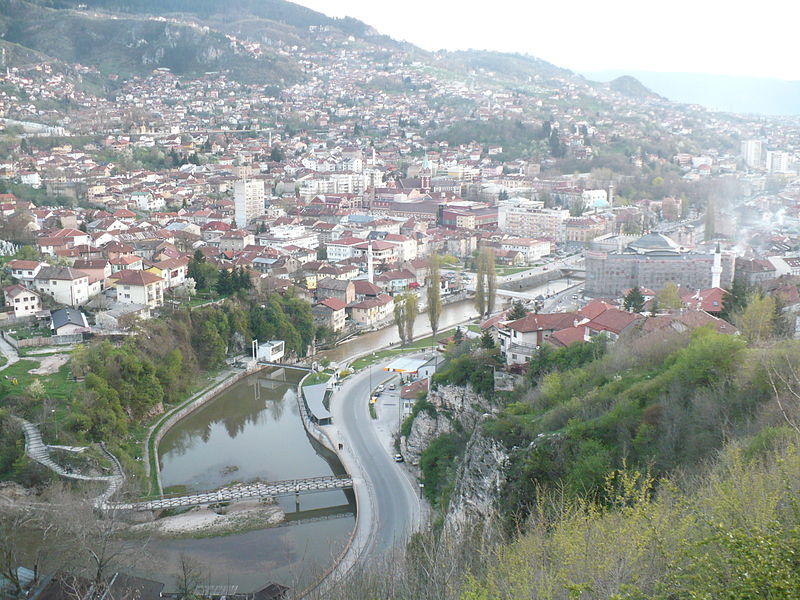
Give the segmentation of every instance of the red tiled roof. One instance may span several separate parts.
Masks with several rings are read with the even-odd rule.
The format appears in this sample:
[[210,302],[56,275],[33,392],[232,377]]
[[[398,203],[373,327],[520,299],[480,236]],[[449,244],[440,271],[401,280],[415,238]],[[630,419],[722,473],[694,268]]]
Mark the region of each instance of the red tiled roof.
[[585,342],[586,327],[582,326],[576,326],[553,332],[547,340],[555,345],[565,347],[577,342]]
[[530,313],[520,319],[511,322],[507,324],[508,328],[513,329],[521,333],[525,333],[540,330],[547,330],[554,331],[573,326],[578,319],[576,313],[570,312],[564,313],[540,314]]
[[163,280],[162,278],[149,271],[137,270],[121,270],[111,276],[111,279],[116,279],[118,283],[126,285],[144,286]]
[[319,303],[335,311],[343,310],[347,306],[345,302],[339,298],[331,297],[320,301]]
[[641,315],[620,310],[615,308],[612,308],[605,311],[585,325],[590,328],[596,331],[609,331],[613,333],[618,334],[632,323],[643,318]]

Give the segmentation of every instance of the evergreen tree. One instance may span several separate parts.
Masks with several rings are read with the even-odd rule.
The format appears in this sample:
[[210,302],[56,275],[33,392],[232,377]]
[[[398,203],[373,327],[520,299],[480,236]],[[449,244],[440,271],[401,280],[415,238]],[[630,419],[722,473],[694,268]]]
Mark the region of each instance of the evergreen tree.
[[482,348],[487,349],[491,349],[495,348],[495,341],[488,328],[482,332],[480,340],[480,344]]
[[625,296],[624,301],[624,307],[626,311],[637,313],[641,313],[644,307],[645,299],[639,287],[637,286],[631,289]]
[[523,304],[520,300],[515,300],[513,303],[512,308],[508,314],[508,320],[515,320],[520,319],[526,316],[528,312],[525,308]]
[[217,292],[221,295],[225,295],[231,293],[232,289],[232,282],[231,273],[229,273],[227,269],[221,269],[219,275],[216,285]]
[[454,331],[453,339],[456,344],[460,344],[464,339],[464,335],[463,332],[460,327],[457,327],[455,333]]

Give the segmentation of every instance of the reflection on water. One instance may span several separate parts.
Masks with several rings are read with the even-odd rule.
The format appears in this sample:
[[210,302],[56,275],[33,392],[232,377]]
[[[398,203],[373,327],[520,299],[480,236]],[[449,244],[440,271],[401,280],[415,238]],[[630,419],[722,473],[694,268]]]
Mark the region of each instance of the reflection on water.
[[[345,473],[336,456],[307,435],[301,423],[296,400],[296,387],[304,373],[296,370],[270,369],[244,379],[230,387],[208,404],[182,420],[164,436],[158,448],[164,487],[182,485],[193,491],[208,490],[233,483],[258,479],[272,481]],[[203,564],[212,584],[237,583],[242,591],[254,590],[272,580],[295,587],[298,578],[307,583],[312,574],[325,569],[346,543],[354,524],[354,504],[351,492],[336,490],[301,496],[299,512],[294,497],[277,498],[278,503],[293,521],[284,526],[218,538],[156,541],[154,573],[169,586],[173,586],[179,555],[184,553]]]

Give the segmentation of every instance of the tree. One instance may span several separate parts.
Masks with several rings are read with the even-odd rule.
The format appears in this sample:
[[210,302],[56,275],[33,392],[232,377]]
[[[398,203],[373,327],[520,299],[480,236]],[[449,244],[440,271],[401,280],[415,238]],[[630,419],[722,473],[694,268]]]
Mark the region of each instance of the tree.
[[179,558],[178,567],[178,572],[175,577],[175,581],[178,594],[181,600],[195,597],[196,591],[202,580],[202,571],[199,565],[188,556],[182,553]]
[[494,308],[497,284],[496,279],[495,260],[494,251],[490,248],[485,247],[480,250],[477,259],[477,271],[476,280],[475,303],[476,308],[481,316],[490,315]]
[[641,313],[644,307],[645,299],[639,287],[637,286],[631,289],[625,296],[624,301],[624,307],[626,311],[637,313]]
[[480,342],[480,346],[485,349],[492,349],[496,347],[495,341],[489,329],[485,329],[481,335]]
[[405,298],[403,294],[394,297],[394,320],[397,327],[401,342],[401,345],[405,345],[406,341],[406,313]]
[[511,309],[507,316],[508,320],[515,320],[520,319],[526,316],[528,312],[520,300],[515,300],[512,305]]
[[486,252],[486,271],[487,285],[486,289],[487,293],[487,303],[486,301],[487,316],[489,316],[494,310],[496,298],[497,282],[495,264],[495,255],[493,250],[487,247]]
[[476,310],[481,317],[486,313],[486,292],[484,275],[479,264],[476,279],[476,285],[474,301]]
[[281,162],[285,159],[285,155],[281,148],[277,146],[273,146],[270,153],[270,160],[273,162]]
[[657,296],[658,302],[660,306],[666,309],[677,309],[682,307],[683,305],[679,292],[678,286],[673,282],[667,282],[662,289],[658,291]]
[[430,260],[430,270],[429,283],[427,291],[427,303],[428,317],[433,335],[435,337],[438,330],[438,325],[442,310],[441,291],[440,260],[438,254],[433,254]]
[[772,296],[764,296],[758,293],[752,293],[744,309],[734,314],[733,322],[747,341],[754,344],[759,344],[773,337],[775,333],[776,301]]
[[464,335],[459,325],[454,333],[453,338],[455,344],[460,344],[464,339]]

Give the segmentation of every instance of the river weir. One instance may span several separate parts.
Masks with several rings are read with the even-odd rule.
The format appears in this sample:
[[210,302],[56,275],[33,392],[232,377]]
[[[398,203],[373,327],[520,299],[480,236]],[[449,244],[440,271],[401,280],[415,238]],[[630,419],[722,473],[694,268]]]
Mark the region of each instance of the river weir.
[[[297,400],[297,387],[305,372],[296,369],[266,368],[233,384],[207,403],[179,421],[163,435],[157,452],[165,492],[198,493],[233,485],[346,475],[337,457],[307,434],[303,426]],[[311,584],[328,569],[347,543],[354,526],[356,512],[351,491],[332,490],[294,496],[279,496],[268,506],[255,502],[246,503],[238,510],[234,504],[225,521],[247,529],[248,521],[258,529],[220,536],[213,527],[204,528],[203,524],[216,515],[207,509],[193,509],[193,513],[179,517],[169,517],[164,521],[189,520],[199,525],[196,530],[188,529],[178,540],[158,535],[148,545],[153,563],[142,569],[172,589],[182,555],[202,566],[205,585],[237,585],[240,592],[254,591],[272,581],[299,589]]]

